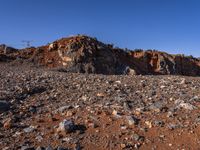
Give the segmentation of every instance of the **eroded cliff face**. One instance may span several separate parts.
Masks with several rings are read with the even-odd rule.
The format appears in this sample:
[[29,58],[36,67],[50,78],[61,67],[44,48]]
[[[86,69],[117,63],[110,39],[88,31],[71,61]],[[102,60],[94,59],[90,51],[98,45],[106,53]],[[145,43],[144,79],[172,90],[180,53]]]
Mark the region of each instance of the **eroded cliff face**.
[[200,60],[198,59],[188,57],[184,57],[179,55],[180,56],[175,56],[174,59],[176,65],[175,70],[177,75],[178,74],[192,76],[200,76]]
[[163,52],[153,51],[132,51],[134,52],[130,52],[132,56],[132,57],[139,65],[142,73],[145,74],[175,74],[175,62],[173,56]]
[[168,75],[183,75],[200,76],[200,61],[197,59],[189,57],[185,57],[182,55],[171,55],[164,52],[154,51],[124,51],[123,49],[115,48],[111,45],[100,42],[93,38],[82,35],[78,36],[70,37],[61,39],[47,45],[36,48],[31,48],[25,49],[18,51],[12,51],[6,54],[5,52],[1,51],[0,52],[5,57],[12,57],[11,61],[15,58],[20,58],[27,61],[31,62],[35,64],[45,66],[49,68],[58,68],[63,71],[83,73],[112,74],[129,74],[133,75],[138,74]]
[[134,60],[141,66],[141,70],[142,74],[152,74],[171,75],[169,74],[176,75],[184,75],[199,76],[200,74],[200,62],[198,59],[190,57],[186,57],[183,55],[171,55],[164,52],[152,51],[132,51],[134,52],[130,52]]

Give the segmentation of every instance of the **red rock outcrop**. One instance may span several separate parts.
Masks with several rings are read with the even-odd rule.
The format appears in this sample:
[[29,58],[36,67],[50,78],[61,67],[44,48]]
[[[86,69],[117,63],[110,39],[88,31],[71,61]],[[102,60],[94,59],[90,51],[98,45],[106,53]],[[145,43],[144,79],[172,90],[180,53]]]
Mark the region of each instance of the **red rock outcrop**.
[[134,60],[138,62],[136,63],[139,64],[142,74],[152,74],[171,75],[169,74],[176,75],[182,75],[195,76],[199,76],[200,74],[200,60],[197,59],[192,57],[187,57],[183,55],[171,55],[164,52],[154,51],[133,51],[131,52],[130,52]]
[[124,51],[120,49],[115,49],[111,46],[98,41],[94,38],[89,37],[85,36],[75,36],[77,37],[65,38],[61,39],[54,42],[46,46],[43,46],[35,49],[27,50],[28,49],[22,50],[21,54],[24,58],[28,56],[32,62],[46,66],[51,68],[54,67],[60,67],[60,69],[71,72],[89,73],[106,74],[123,74],[127,72],[133,73],[134,66],[134,62],[130,55]]
[[183,55],[171,55],[164,52],[155,51],[151,50],[146,51],[140,50],[130,51],[126,51],[122,49],[116,48],[109,44],[105,44],[93,38],[87,36],[81,35],[72,37],[64,38],[56,41],[50,44],[36,48],[29,48],[18,51],[12,51],[12,53],[5,54],[0,50],[0,54],[2,54],[6,57],[19,58],[41,65],[51,68],[58,68],[64,71],[84,73],[111,74],[137,74],[170,75],[177,75],[200,76],[200,60],[192,57],[186,57]]

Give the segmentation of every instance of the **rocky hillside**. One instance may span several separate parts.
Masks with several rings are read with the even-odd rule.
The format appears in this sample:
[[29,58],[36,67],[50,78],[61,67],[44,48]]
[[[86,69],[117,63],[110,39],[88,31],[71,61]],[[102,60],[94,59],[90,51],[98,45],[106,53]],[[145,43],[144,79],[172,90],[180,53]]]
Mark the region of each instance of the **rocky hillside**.
[[59,70],[70,72],[85,73],[110,74],[140,74],[173,75],[177,75],[200,76],[200,60],[192,57],[186,57],[183,55],[171,55],[163,52],[155,51],[142,51],[144,50],[126,51],[122,49],[115,48],[111,45],[100,42],[94,38],[82,35],[72,37],[64,38],[56,41],[47,45],[36,48],[32,48],[24,49],[19,51],[9,50],[9,52],[1,51],[0,49],[0,61],[10,60],[9,61],[17,58],[24,61],[25,60],[34,64],[39,65],[45,66],[49,68],[59,68]]

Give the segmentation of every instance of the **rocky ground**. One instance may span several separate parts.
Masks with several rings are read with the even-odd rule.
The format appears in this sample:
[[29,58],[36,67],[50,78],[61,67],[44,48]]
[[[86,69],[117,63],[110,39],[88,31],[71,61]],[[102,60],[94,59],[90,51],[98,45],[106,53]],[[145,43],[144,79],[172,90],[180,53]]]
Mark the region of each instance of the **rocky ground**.
[[0,63],[0,149],[5,150],[43,150],[60,150],[67,149],[78,150],[82,149],[87,150],[108,150],[117,149],[166,150],[170,149],[181,150],[195,150],[200,149],[200,87],[200,77],[172,76],[162,76],[104,75],[84,74],[60,72],[53,70],[49,70],[21,64],[15,65],[7,63]]

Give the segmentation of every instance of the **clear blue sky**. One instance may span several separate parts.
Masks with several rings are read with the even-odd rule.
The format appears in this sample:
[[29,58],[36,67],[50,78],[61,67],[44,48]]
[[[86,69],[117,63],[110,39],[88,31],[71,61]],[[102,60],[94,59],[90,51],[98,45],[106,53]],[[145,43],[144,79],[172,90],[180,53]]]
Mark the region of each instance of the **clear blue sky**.
[[183,53],[189,55],[200,56],[200,0],[0,0],[1,4],[0,11],[0,43],[4,43],[16,47],[22,47],[22,40],[33,40],[33,46],[43,45],[54,40],[71,35],[79,34],[85,34],[96,37],[103,42],[112,43],[119,47],[133,49],[137,48],[148,49],[156,49],[165,51],[171,53]]

